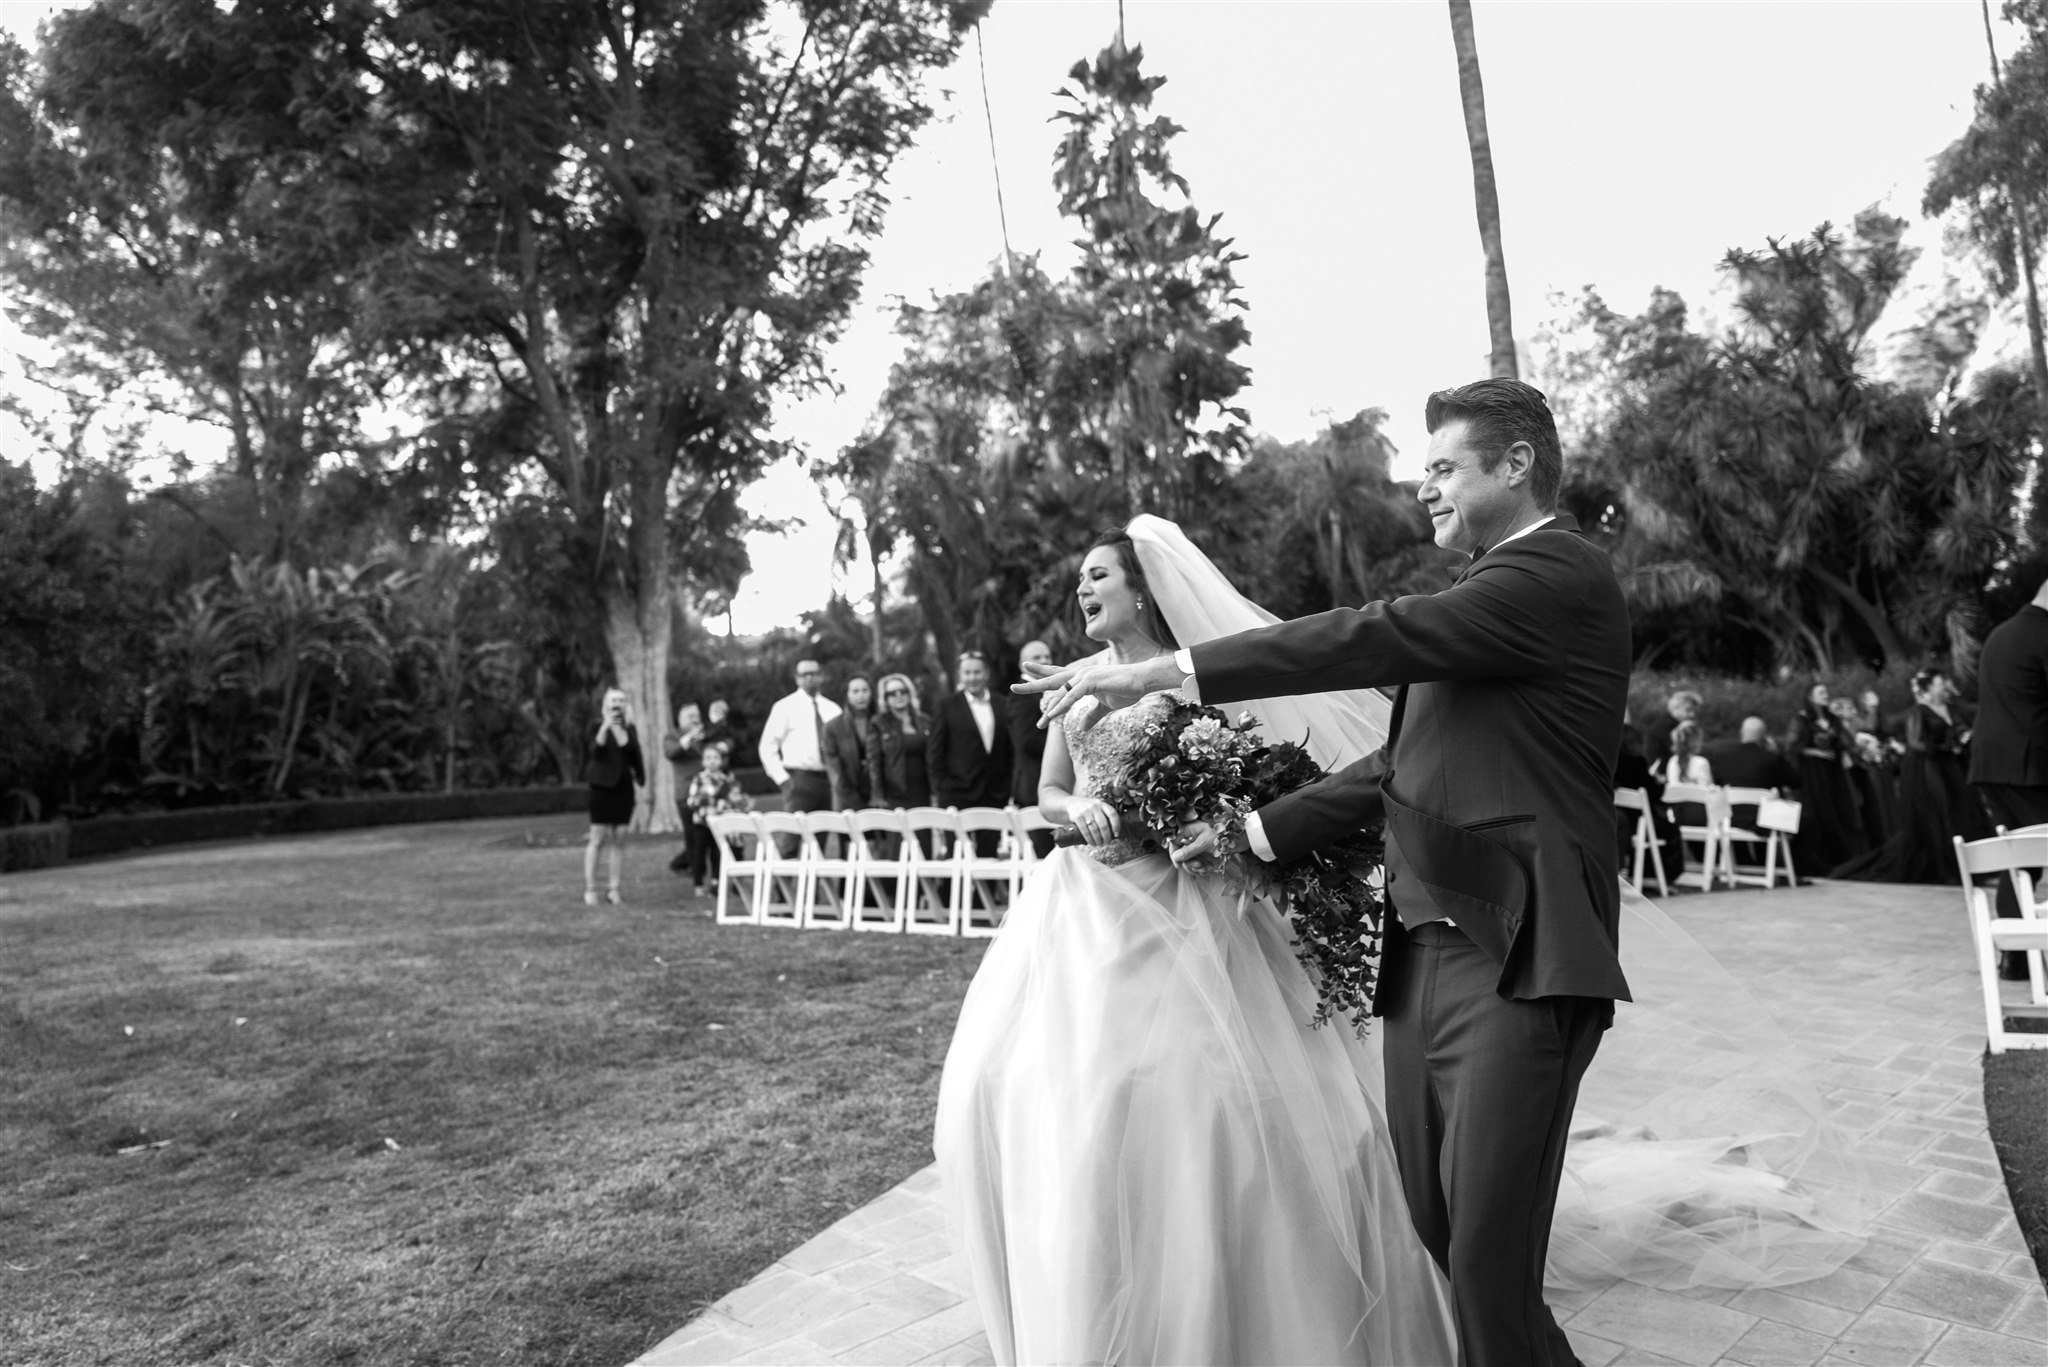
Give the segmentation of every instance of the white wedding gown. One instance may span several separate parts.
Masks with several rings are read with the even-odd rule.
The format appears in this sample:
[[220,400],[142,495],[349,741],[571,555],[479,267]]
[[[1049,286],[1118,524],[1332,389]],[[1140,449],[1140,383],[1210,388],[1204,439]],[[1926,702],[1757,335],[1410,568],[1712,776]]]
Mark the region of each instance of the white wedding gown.
[[[1274,1363],[1451,1364],[1456,1358],[1446,1285],[1411,1227],[1378,1103],[1377,1060],[1344,1025],[1310,1030],[1316,992],[1292,953],[1285,921],[1269,902],[1231,895],[1219,879],[1194,877],[1126,842],[1097,849],[1059,848],[1029,878],[966,996],[941,1085],[934,1139],[950,1230],[999,1363]],[[1080,791],[1098,791],[1154,705],[1149,699],[1086,730],[1067,724]]]

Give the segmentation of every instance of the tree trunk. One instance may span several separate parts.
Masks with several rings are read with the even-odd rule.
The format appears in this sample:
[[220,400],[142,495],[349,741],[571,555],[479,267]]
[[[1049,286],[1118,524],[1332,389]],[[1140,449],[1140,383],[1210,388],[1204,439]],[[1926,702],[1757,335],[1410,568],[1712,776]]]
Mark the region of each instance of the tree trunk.
[[666,511],[666,494],[670,462],[644,451],[635,455],[630,475],[631,525],[626,529],[631,573],[607,580],[603,593],[606,635],[613,661],[617,686],[625,692],[641,746],[647,781],[639,796],[632,827],[635,831],[681,833],[673,769],[662,752],[672,728],[668,674],[674,608]]
[[1448,0],[1473,174],[1478,225],[1485,254],[1485,293],[1490,339],[1490,375],[1518,379],[1518,364],[1511,317],[1510,298],[1502,244],[1499,209],[1485,113],[1484,97],[1469,0]]
[[[2044,323],[2036,277],[2036,243],[2023,197],[2008,183],[2005,192],[2013,217],[2030,343],[2031,372],[2036,406],[2035,480],[2025,529],[2036,546],[2048,544],[2048,497],[2044,497],[2041,467],[2048,458],[2048,341],[2044,341]],[[2002,69],[1994,43],[1988,0],[1979,0],[1995,88],[2003,93]]]
[[1861,594],[1847,581],[1818,566],[1809,566],[1810,571],[1818,581],[1833,592],[1864,624],[1873,634],[1888,663],[1896,663],[1907,659],[1910,654],[1886,615]]

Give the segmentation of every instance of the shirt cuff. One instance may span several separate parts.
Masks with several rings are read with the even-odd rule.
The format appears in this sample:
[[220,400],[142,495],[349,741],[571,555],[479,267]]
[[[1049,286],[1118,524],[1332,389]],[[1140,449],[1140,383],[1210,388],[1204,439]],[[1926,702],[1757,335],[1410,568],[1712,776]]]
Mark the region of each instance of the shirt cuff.
[[1255,811],[1247,814],[1243,829],[1250,851],[1262,861],[1273,862],[1275,858],[1273,848],[1264,831],[1260,813]]
[[1173,657],[1175,667],[1184,676],[1181,687],[1184,694],[1191,702],[1200,703],[1199,683],[1195,676],[1195,669],[1190,648],[1180,648],[1175,651]]

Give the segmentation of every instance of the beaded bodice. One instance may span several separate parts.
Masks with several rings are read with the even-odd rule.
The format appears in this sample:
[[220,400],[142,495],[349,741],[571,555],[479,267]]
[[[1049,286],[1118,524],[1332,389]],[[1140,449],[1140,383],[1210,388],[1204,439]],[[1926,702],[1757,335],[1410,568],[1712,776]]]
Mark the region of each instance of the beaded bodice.
[[[1099,699],[1086,697],[1062,718],[1063,731],[1076,773],[1076,793],[1112,801],[1108,790],[1119,780],[1130,776],[1131,758],[1149,722],[1161,716],[1177,693],[1155,691],[1126,708],[1114,711],[1091,726],[1084,724],[1100,710]],[[1120,839],[1086,849],[1091,857],[1110,867],[1128,862],[1146,853],[1141,840]]]

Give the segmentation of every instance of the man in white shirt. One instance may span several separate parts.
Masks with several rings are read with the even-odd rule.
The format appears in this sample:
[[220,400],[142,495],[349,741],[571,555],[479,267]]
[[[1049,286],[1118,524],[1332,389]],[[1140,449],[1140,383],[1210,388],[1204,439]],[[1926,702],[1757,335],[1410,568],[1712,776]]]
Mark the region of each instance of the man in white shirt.
[[822,734],[826,725],[841,714],[840,707],[820,694],[823,672],[817,660],[800,660],[795,668],[796,691],[778,700],[771,709],[758,747],[763,769],[782,792],[785,810],[795,812],[832,809],[830,784],[823,753]]

